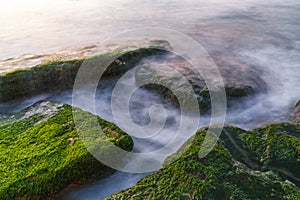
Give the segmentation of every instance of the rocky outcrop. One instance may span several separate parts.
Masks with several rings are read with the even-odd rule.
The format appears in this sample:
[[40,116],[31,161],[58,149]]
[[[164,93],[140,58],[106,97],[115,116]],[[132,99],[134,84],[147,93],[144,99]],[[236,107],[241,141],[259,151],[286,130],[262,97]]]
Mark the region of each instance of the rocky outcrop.
[[[298,126],[286,123],[281,123],[267,126],[259,129],[248,131],[233,127],[225,127],[219,141],[212,151],[204,158],[199,158],[198,153],[204,138],[207,133],[207,129],[202,129],[198,131],[194,138],[178,150],[185,152],[176,161],[140,181],[133,187],[115,194],[106,199],[219,199],[300,199],[300,191],[300,127]],[[176,154],[170,157],[176,157]]]
[[[202,75],[188,63],[178,58],[170,58],[168,63],[164,62],[150,60],[138,68],[136,72],[136,80],[138,84],[144,84],[148,82],[155,83],[164,83],[168,85],[172,85],[177,91],[188,96],[188,84],[192,86],[199,103],[201,110],[207,111],[209,108],[211,103],[209,91],[206,82],[212,83],[215,86],[211,92],[217,92],[221,87],[221,81],[224,81],[225,91],[227,96],[227,100],[231,101],[238,98],[245,97],[265,91],[267,90],[267,86],[263,79],[254,71],[249,68],[246,68],[234,66],[228,66],[225,64],[219,67],[220,72],[222,76],[222,80],[217,80],[215,76],[208,76],[204,79]],[[148,84],[144,87],[158,92],[167,98],[172,100],[173,102],[177,103],[175,95],[167,88],[157,84]],[[202,66],[200,70],[210,70],[209,67]],[[179,77],[178,74],[182,75],[187,81]]]
[[295,107],[294,116],[294,123],[298,124],[297,123],[299,124],[300,122],[300,101],[298,101]]
[[[40,102],[19,113],[14,114],[1,119],[0,130],[0,164],[1,168],[0,173],[0,199],[55,199],[55,193],[66,187],[69,184],[82,184],[93,181],[111,174],[114,170],[104,165],[94,158],[88,151],[77,133],[81,126],[94,126],[93,121],[95,118],[102,127],[106,136],[99,136],[92,139],[100,141],[101,145],[97,146],[97,151],[108,150],[103,141],[108,138],[112,143],[129,152],[133,147],[133,142],[131,138],[113,124],[91,114],[64,104],[52,102]],[[72,110],[84,118],[84,124],[76,124],[77,130],[73,120]]]
[[3,102],[22,97],[25,97],[41,93],[54,91],[72,88],[78,70],[83,62],[91,62],[100,60],[102,61],[112,57],[116,60],[109,65],[102,77],[105,78],[110,78],[118,76],[124,73],[131,68],[142,59],[148,56],[159,55],[165,53],[164,49],[166,50],[170,48],[168,42],[156,40],[154,41],[150,41],[148,45],[144,47],[131,50],[122,50],[104,54],[85,59],[85,58],[66,61],[60,61],[44,63],[37,66],[18,70],[12,72],[8,72],[4,74],[0,74],[0,102]]

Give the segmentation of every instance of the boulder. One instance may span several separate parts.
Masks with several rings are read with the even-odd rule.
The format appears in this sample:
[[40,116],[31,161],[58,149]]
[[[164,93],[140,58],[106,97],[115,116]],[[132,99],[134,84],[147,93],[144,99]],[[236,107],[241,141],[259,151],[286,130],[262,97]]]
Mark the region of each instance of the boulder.
[[[98,68],[110,64],[101,78],[106,79],[116,77],[121,75],[131,68],[142,59],[149,56],[164,54],[167,49],[171,48],[167,41],[157,40],[152,40],[140,47],[130,48],[130,50],[126,49],[121,49],[87,58],[84,57],[71,60],[51,61],[31,67],[27,67],[23,69],[18,69],[14,71],[9,71],[0,74],[0,102],[4,102],[23,97],[26,97],[42,93],[68,89],[73,87],[76,76],[79,69],[83,63],[95,64]],[[112,63],[108,63],[112,57],[114,61]]]
[[[136,71],[136,80],[137,84],[142,85],[146,83],[145,88],[153,90],[161,94],[167,98],[178,104],[176,97],[169,88],[163,87],[160,83],[164,83],[172,86],[176,90],[188,96],[188,85],[191,85],[199,103],[201,110],[208,111],[210,107],[210,94],[206,82],[212,83],[213,87],[210,92],[214,92],[218,93],[222,85],[221,81],[223,81],[228,102],[236,99],[260,93],[267,90],[267,85],[261,77],[253,69],[234,66],[227,66],[225,65],[219,68],[220,72],[222,76],[222,80],[217,80],[215,76],[209,76],[204,79],[202,75],[193,67],[189,64],[181,59],[175,58],[171,58],[168,63],[150,60],[148,62],[144,62]],[[209,70],[208,67],[203,66],[200,70]],[[182,75],[186,79],[180,78],[178,74]],[[158,83],[160,84],[146,84],[147,83]]]
[[[9,118],[11,120],[5,120],[1,117],[0,130],[0,163],[1,167],[0,174],[1,178],[0,183],[0,199],[55,199],[55,194],[69,185],[77,185],[96,181],[101,177],[105,177],[113,173],[114,170],[104,165],[92,156],[87,149],[77,132],[82,126],[94,126],[93,121],[95,118],[101,125],[106,137],[102,136],[95,137],[92,139],[99,142],[98,151],[107,151],[107,147],[103,141],[108,139],[114,144],[125,150],[130,151],[133,147],[133,142],[131,138],[113,124],[91,114],[64,104],[52,102],[39,102],[21,112],[5,117],[5,119]],[[76,130],[73,118],[73,112],[75,112],[83,118],[84,124],[76,124]]]
[[166,166],[160,170],[144,178],[131,188],[119,192],[106,199],[197,199],[209,199],[213,200],[226,199],[299,199],[300,197],[300,149],[300,135],[299,126],[285,123],[271,125],[258,129],[247,131],[234,127],[228,127],[224,128],[221,137],[210,153],[205,158],[199,158],[199,151],[205,137],[208,133],[206,128],[199,130],[196,135],[178,150],[180,157],[173,163],[168,162],[169,159],[173,160],[177,153],[166,159]]

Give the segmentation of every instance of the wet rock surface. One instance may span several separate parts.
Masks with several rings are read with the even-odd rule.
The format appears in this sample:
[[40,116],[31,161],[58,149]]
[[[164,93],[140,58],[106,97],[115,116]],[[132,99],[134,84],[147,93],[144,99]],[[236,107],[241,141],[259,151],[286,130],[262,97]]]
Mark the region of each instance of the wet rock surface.
[[[72,60],[52,61],[32,67],[25,68],[21,68],[15,71],[10,71],[0,74],[0,102],[4,102],[23,97],[27,97],[41,93],[72,88],[78,71],[82,64],[86,65],[91,64],[95,64],[99,68],[108,66],[103,75],[102,78],[112,78],[121,75],[131,68],[142,59],[148,56],[164,54],[166,50],[170,48],[170,45],[165,41],[155,40],[139,46],[121,49],[116,49],[108,53],[97,55],[90,58],[77,58]],[[111,59],[113,63],[109,63]]]
[[294,122],[299,124],[300,122],[300,101],[298,101],[295,107],[294,116]]
[[[148,84],[144,86],[147,88],[159,92],[160,94],[176,103],[178,103],[174,94],[171,90],[161,86],[163,84],[169,85],[184,95],[189,95],[189,85],[191,85],[195,93],[201,109],[207,111],[210,106],[210,92],[214,92],[216,93],[220,92],[223,84],[227,96],[227,100],[231,100],[246,97],[266,91],[268,87],[264,80],[260,76],[257,72],[246,66],[242,67],[234,63],[223,62],[217,59],[217,65],[221,75],[220,79],[213,75],[203,78],[203,74],[199,74],[202,72],[211,70],[210,67],[206,67],[205,65],[197,67],[197,69],[182,59],[175,56],[168,56],[168,62],[160,60],[150,59],[144,62],[136,71],[136,83],[142,85],[148,83],[159,83],[157,84]],[[214,87],[208,88],[208,83]],[[179,74],[185,78],[179,77]]]
[[13,114],[4,114],[0,115],[0,126],[7,124],[13,123],[20,120],[25,120],[30,118],[34,116],[34,115],[38,115],[41,117],[39,121],[40,122],[44,121],[48,119],[56,114],[62,109],[63,109],[64,104],[60,103],[53,102],[47,101],[43,101],[41,102],[35,103],[35,104],[25,109],[20,112]]

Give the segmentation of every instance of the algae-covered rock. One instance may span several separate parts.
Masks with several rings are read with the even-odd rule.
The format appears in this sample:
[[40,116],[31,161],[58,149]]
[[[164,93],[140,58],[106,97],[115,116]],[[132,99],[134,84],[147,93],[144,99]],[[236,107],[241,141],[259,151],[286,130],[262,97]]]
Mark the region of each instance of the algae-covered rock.
[[[150,42],[142,47],[129,50],[116,50],[112,52],[99,55],[88,58],[81,58],[65,61],[52,61],[32,67],[21,69],[0,74],[0,102],[3,102],[22,97],[34,95],[36,94],[72,88],[77,72],[83,63],[90,63],[95,62],[96,67],[105,67],[105,64],[110,64],[101,78],[110,78],[121,75],[131,68],[142,59],[148,56],[163,54],[170,48],[168,42],[155,40]],[[110,59],[112,59],[113,63],[105,63]],[[99,62],[104,62],[104,66]]]
[[106,199],[217,199],[276,199],[280,200],[285,199],[300,199],[300,135],[300,127],[298,126],[286,123],[281,123],[267,126],[263,128],[247,131],[233,127],[229,127],[225,128],[218,143],[210,153],[204,158],[199,159],[198,154],[205,135],[207,134],[207,129],[200,130],[196,133],[195,137],[190,140],[191,146],[184,145],[179,151],[184,151],[183,155],[179,157],[179,159],[155,173],[144,178],[131,188],[117,193]]
[[[224,85],[225,93],[226,91],[227,100],[231,100],[256,94],[267,90],[267,86],[263,79],[253,70],[249,68],[227,66],[222,62],[223,66],[218,66],[222,77],[218,80],[215,73],[206,73],[205,80],[203,74],[198,73],[211,70],[209,66],[199,66],[198,71],[188,63],[179,58],[170,58],[170,63],[155,61],[157,62],[151,62],[141,65],[136,72],[136,80],[137,84],[155,83],[157,84],[149,84],[144,87],[156,91],[177,104],[176,95],[170,91],[171,88],[168,89],[161,85],[165,84],[172,87],[176,90],[184,95],[189,96],[189,85],[192,87],[199,103],[201,110],[206,111],[210,108],[210,92],[219,93]],[[207,83],[213,84],[213,88],[208,88]],[[180,74],[183,78],[182,78],[177,74]]]
[[41,102],[34,104],[31,106],[22,110],[22,111],[12,114],[0,114],[0,126],[7,125],[5,124],[10,124],[19,120],[26,119],[27,119],[36,115],[40,115],[41,117],[40,123],[41,122],[45,120],[46,120],[56,114],[64,105],[63,103],[52,102],[48,101],[45,101]]
[[[0,125],[0,195],[0,199],[44,199],[48,198],[53,199],[53,195],[71,183],[83,183],[89,181],[94,181],[100,177],[110,175],[114,170],[104,165],[97,160],[87,151],[78,134],[73,120],[72,107],[64,104],[51,102],[40,102],[19,113],[6,117],[11,119]],[[91,114],[83,111],[79,109],[73,108],[73,111],[84,117],[84,125],[87,126],[91,123],[88,119],[97,119],[101,125],[106,136],[100,136],[94,140],[101,140],[108,139],[115,144],[125,150],[130,151],[133,146],[133,142],[130,137],[113,124]],[[99,150],[107,147],[99,146]],[[79,129],[81,124],[77,125]]]

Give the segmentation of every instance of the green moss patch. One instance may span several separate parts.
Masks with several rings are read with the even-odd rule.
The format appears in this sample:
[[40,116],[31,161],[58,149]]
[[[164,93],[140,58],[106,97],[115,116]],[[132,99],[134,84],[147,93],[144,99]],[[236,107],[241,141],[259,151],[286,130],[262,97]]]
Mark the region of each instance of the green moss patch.
[[[107,199],[193,199],[279,199],[300,199],[299,183],[295,180],[300,177],[300,138],[299,126],[285,123],[270,125],[260,129],[256,129],[252,131],[246,131],[233,127],[229,127],[225,128],[220,139],[215,147],[205,158],[201,159],[198,156],[200,148],[207,131],[206,129],[199,130],[193,139],[187,142],[191,144],[190,146],[185,145],[178,151],[185,151],[178,160],[155,173],[141,180],[133,187],[115,194]],[[170,157],[176,157],[176,153]]]
[[[0,178],[0,199],[16,199],[20,198],[31,199],[44,199],[59,191],[67,185],[77,180],[93,178],[110,174],[113,170],[105,166],[98,161],[88,152],[78,136],[73,119],[72,112],[72,107],[67,105],[63,105],[46,119],[44,114],[34,114],[28,117],[19,118],[14,122],[0,126]],[[104,129],[105,135],[114,143],[125,150],[130,151],[133,146],[133,140],[121,130],[111,123],[97,117],[97,119]],[[89,118],[94,119],[95,116],[76,108],[76,112],[80,113],[85,116],[85,123],[89,125]],[[48,106],[53,106],[57,103],[52,103]]]
[[[167,53],[166,51],[150,47],[148,48],[141,48],[134,50],[120,52],[120,51],[98,55],[90,58],[86,58],[63,61],[53,61],[41,64],[37,66],[25,69],[20,69],[3,74],[0,75],[0,102],[4,102],[23,97],[35,95],[41,93],[54,91],[72,88],[78,71],[82,64],[92,64],[96,70],[109,64],[109,66],[103,75],[103,78],[110,78],[118,76],[124,73],[142,59],[148,56]],[[115,62],[110,63],[111,59]]]

